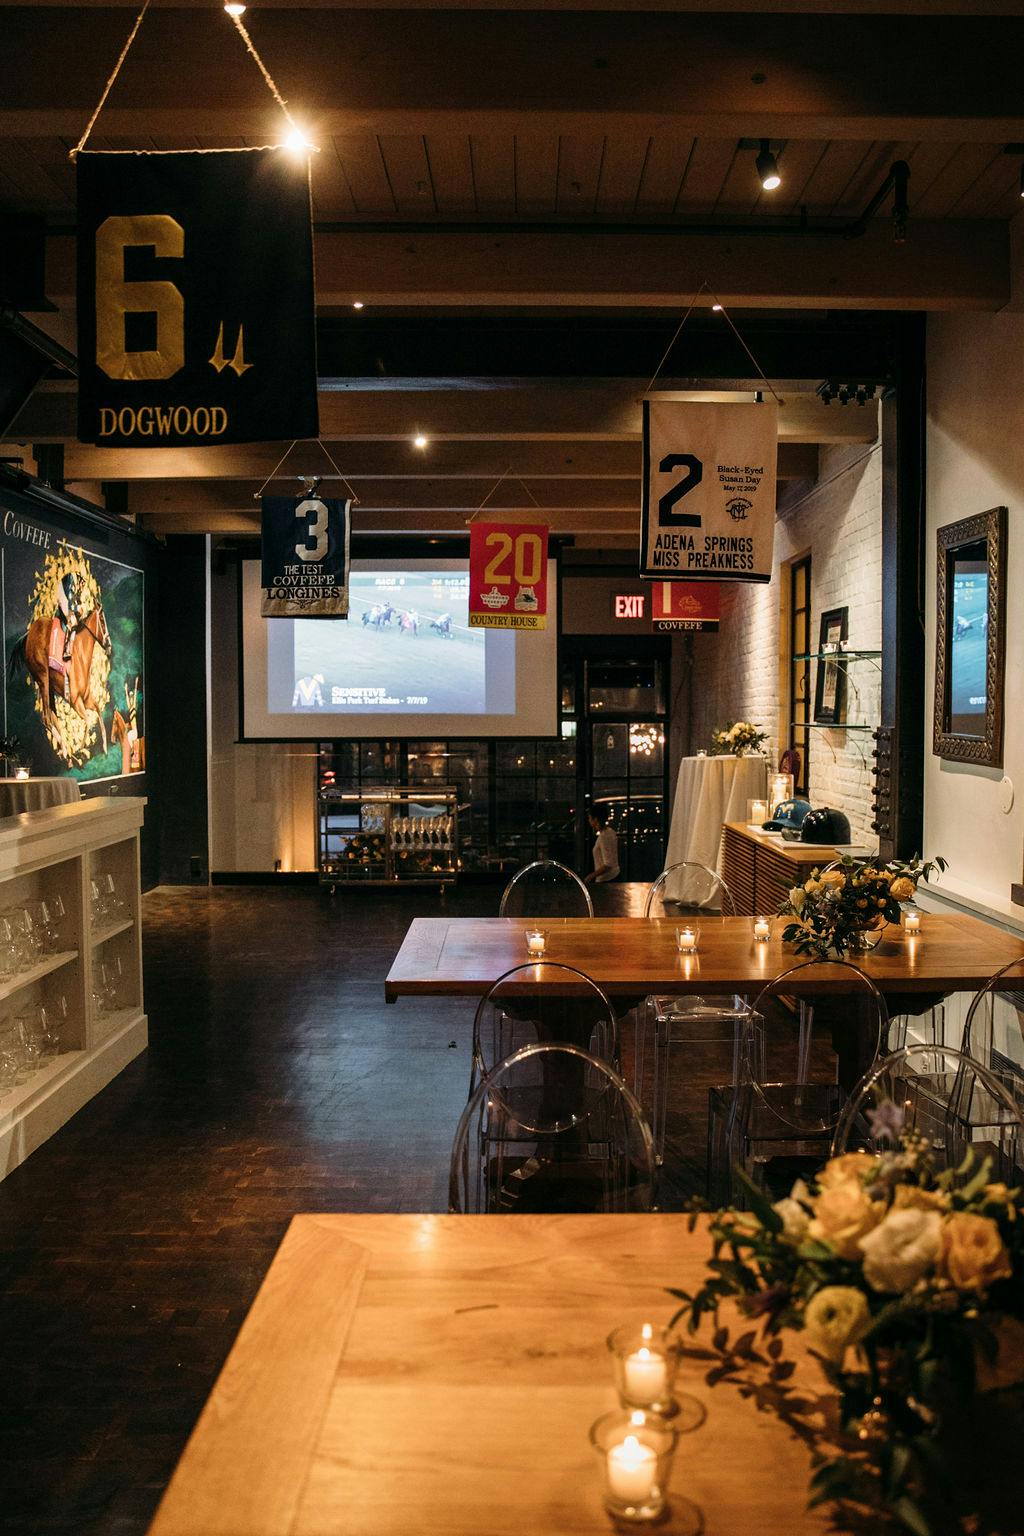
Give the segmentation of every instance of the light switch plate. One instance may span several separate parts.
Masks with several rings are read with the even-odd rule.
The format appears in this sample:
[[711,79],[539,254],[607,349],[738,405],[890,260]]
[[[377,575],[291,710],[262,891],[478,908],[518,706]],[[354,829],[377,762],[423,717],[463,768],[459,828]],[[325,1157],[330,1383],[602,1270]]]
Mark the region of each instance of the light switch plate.
[[1009,814],[1012,810],[1014,803],[1014,787],[1013,782],[1009,777],[1004,775],[1000,782],[1000,808],[1004,814]]

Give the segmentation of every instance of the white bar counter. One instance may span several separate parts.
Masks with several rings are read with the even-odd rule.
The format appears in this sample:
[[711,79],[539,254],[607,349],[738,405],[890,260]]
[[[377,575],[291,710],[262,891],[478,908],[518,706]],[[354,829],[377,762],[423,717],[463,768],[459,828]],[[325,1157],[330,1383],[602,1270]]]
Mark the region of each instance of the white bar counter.
[[[56,952],[40,954],[32,966],[0,982],[0,1026],[24,1011],[66,999],[67,1009],[58,1056],[42,1061],[28,1077],[0,1094],[0,1178],[7,1176],[147,1046],[148,1034],[143,1002],[140,907],[139,834],[147,801],[143,798],[99,797],[0,818],[0,911],[60,894],[66,911]],[[91,880],[111,873],[126,910],[115,919],[95,926],[91,920]],[[119,961],[122,973],[116,1009],[99,1008],[94,996],[101,963]]]

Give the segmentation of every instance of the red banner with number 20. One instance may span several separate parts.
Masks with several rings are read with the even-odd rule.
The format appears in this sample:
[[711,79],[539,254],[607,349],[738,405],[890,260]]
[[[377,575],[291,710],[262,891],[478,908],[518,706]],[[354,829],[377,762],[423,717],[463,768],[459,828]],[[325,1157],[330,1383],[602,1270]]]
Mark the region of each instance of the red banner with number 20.
[[470,533],[469,626],[474,627],[499,627],[526,630],[546,629],[548,527],[541,525],[510,523],[474,523]]

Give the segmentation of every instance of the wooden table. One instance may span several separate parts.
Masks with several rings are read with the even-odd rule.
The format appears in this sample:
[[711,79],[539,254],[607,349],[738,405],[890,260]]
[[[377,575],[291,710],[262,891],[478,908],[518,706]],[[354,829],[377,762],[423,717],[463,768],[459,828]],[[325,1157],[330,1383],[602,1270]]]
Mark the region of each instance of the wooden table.
[[[605,1337],[624,1320],[667,1322],[675,1305],[664,1288],[697,1283],[709,1250],[704,1232],[688,1233],[685,1215],[577,1216],[304,1215],[295,1217],[187,1446],[151,1527],[151,1536],[547,1536],[603,1536],[613,1528],[603,1508],[601,1466],[587,1439],[591,1422],[616,1405]],[[810,1455],[806,1443],[728,1382],[706,1387],[703,1366],[684,1361],[678,1386],[705,1402],[707,1421],[678,1442],[670,1493],[699,1506],[707,1536],[806,1536],[832,1529],[825,1515],[804,1510]],[[785,1348],[797,1367],[791,1382],[818,1403],[824,1390],[821,1375],[795,1338]],[[681,1531],[684,1509],[678,1501],[675,1516],[656,1529],[668,1536]]]
[[[701,918],[700,952],[693,960],[679,957],[675,943],[676,922],[668,919],[602,918],[549,919],[533,926],[524,919],[419,918],[412,921],[384,985],[386,1001],[417,995],[482,996],[502,973],[526,961],[525,928],[542,925],[548,934],[545,959],[572,965],[592,977],[611,997],[634,997],[657,992],[754,995],[767,981],[800,960],[781,940],[778,921],[767,944],[754,943],[751,918]],[[853,957],[885,995],[932,994],[977,990],[1000,966],[1024,955],[1024,941],[967,915],[928,913],[923,916],[921,938],[909,941],[896,929],[872,953]],[[850,989],[843,971],[813,973],[803,989],[819,995],[840,994]]]

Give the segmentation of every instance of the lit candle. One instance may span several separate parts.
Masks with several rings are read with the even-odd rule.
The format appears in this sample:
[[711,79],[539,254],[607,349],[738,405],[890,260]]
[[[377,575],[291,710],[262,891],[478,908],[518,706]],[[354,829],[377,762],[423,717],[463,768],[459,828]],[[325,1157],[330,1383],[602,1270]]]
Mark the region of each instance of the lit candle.
[[694,928],[688,926],[676,929],[677,946],[680,953],[685,954],[692,954],[696,952],[698,936]]
[[793,775],[779,774],[772,777],[770,789],[770,800],[772,808],[792,797],[793,791]]
[[668,1364],[663,1354],[644,1345],[625,1358],[623,1364],[624,1396],[631,1403],[642,1406],[665,1401],[668,1394]]
[[18,767],[15,772],[15,778],[19,780],[27,780],[30,776],[29,770],[25,767]]
[[771,928],[770,922],[768,918],[764,916],[760,916],[755,919],[753,930],[755,939],[761,943],[767,942],[770,938]]
[[546,945],[546,934],[540,930],[528,930],[526,934],[526,940],[528,955],[534,958],[538,958],[544,956]]
[[916,935],[920,932],[921,924],[921,914],[916,911],[906,911],[904,920],[906,933]]
[[607,1472],[609,1493],[616,1499],[627,1505],[645,1504],[655,1494],[657,1470],[657,1457],[655,1451],[640,1441],[636,1435],[628,1434],[624,1441],[611,1447],[607,1456]]

